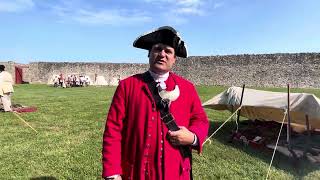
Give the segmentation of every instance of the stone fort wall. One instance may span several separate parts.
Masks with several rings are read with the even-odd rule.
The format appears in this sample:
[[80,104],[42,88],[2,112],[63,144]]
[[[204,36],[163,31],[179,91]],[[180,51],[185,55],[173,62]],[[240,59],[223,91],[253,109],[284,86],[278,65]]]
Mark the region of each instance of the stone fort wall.
[[[245,83],[247,86],[264,87],[285,87],[288,83],[293,87],[305,87],[320,88],[320,53],[295,53],[291,54],[269,54],[247,55],[206,56],[195,56],[184,59],[178,58],[173,71],[182,76],[188,79],[197,85],[209,85],[240,86]],[[109,85],[116,85],[118,79],[123,79],[134,74],[143,72],[147,70],[149,66],[148,64],[102,63],[81,63],[33,62],[28,65],[29,68],[23,68],[24,73],[23,80],[32,83],[47,83],[53,75],[62,73],[65,75],[70,74],[74,74],[78,75],[82,74],[89,75],[93,81],[97,75],[104,76]]]
[[182,75],[196,84],[209,85],[222,85],[229,86],[233,85],[238,86],[245,84],[248,86],[263,87],[285,87],[289,83],[293,87],[305,87],[320,88],[320,53],[298,53],[294,54],[271,54],[249,55],[240,55],[200,57],[191,57],[187,59],[179,60],[175,69],[177,73]]
[[117,85],[119,79],[123,79],[129,76],[137,73],[141,73],[148,69],[148,64],[140,64],[118,63],[72,63],[64,62],[60,63],[54,62],[55,63],[45,62],[34,62],[29,64],[29,70],[30,72],[28,77],[31,83],[50,83],[49,81],[52,79],[53,75],[58,75],[62,73],[65,76],[73,74],[78,76],[81,75],[85,75],[89,76],[92,81],[96,80],[97,76],[103,76],[107,83],[107,85]]

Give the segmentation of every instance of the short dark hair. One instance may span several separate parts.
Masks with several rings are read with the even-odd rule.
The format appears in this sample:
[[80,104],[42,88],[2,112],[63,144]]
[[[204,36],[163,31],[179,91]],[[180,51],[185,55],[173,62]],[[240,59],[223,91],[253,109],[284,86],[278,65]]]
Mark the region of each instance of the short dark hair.
[[0,71],[4,71],[5,70],[5,66],[4,65],[0,65]]

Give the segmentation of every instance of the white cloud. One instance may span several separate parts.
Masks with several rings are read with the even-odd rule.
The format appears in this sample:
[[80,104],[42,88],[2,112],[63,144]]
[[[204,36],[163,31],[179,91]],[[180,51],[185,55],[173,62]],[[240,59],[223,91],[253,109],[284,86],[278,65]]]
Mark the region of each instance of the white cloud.
[[35,6],[34,2],[31,0],[0,0],[0,12],[10,12],[8,13],[16,12],[20,12],[25,11],[31,9]]
[[152,3],[173,3],[183,5],[185,6],[197,4],[202,3],[200,2],[204,0],[144,0],[145,2]]
[[146,22],[151,21],[151,17],[145,15],[136,11],[132,10],[133,11],[114,9],[107,10],[103,10],[97,11],[99,10],[77,9],[70,9],[66,7],[61,7],[58,6],[54,7],[54,12],[62,18],[62,21],[73,21],[78,22],[82,24],[99,25],[127,25]]
[[201,5],[202,1],[200,0],[177,0],[177,3],[183,6],[187,6],[188,7],[192,6],[193,7]]
[[207,14],[208,9],[207,5],[214,0],[141,0],[149,4],[158,12],[159,16],[158,17],[162,16],[167,21],[174,24],[184,24],[188,22],[190,17],[195,16],[203,16]]
[[126,13],[122,12],[118,10],[106,10],[98,12],[85,10],[78,10],[73,16],[72,18],[77,21],[81,23],[90,24],[100,24],[113,25],[117,25],[134,24],[140,22],[146,22],[151,20],[151,18],[147,16],[137,13],[132,12]]
[[198,15],[204,15],[204,13],[201,9],[197,8],[189,7],[185,7],[178,9],[175,11],[173,11],[179,14],[183,14]]
[[[184,15],[205,15],[204,6],[207,0],[143,0],[148,3],[152,3],[156,5],[156,7],[162,7],[162,9],[168,9],[169,6],[171,8],[169,9],[171,13],[177,15],[177,14]],[[184,17],[180,17],[180,19],[182,18]]]

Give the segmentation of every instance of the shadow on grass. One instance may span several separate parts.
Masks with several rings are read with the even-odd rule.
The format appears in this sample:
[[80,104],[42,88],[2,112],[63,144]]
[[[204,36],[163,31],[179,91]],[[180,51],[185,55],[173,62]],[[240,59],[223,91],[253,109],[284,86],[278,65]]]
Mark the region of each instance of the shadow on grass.
[[[231,142],[231,138],[232,132],[236,127],[236,125],[234,121],[230,122],[227,122],[212,138],[226,145],[239,149],[244,152],[250,155],[258,158],[268,164],[270,163],[273,151],[265,147],[263,148],[257,149],[250,146],[247,146],[240,143],[235,143]],[[285,171],[295,176],[299,177],[303,177],[312,172],[320,169],[319,165],[312,164],[306,160],[301,160],[297,161],[292,158],[287,157],[277,152],[276,153],[272,165],[274,167]],[[208,135],[210,136],[223,122],[216,122],[210,121],[210,126]]]
[[57,178],[50,176],[41,176],[39,177],[33,177],[29,179],[31,180],[57,180]]

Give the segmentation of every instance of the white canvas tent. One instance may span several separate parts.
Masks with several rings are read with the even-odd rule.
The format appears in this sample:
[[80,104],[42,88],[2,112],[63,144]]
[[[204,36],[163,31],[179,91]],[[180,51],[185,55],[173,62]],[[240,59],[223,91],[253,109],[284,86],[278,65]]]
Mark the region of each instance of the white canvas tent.
[[105,80],[104,76],[98,76],[97,75],[96,80],[94,84],[95,85],[108,85],[107,81]]
[[[273,92],[250,89],[246,88],[244,91],[241,112],[241,116],[243,116],[253,120],[256,119],[261,120],[282,122],[284,116],[284,112],[287,108],[287,98],[288,94],[280,92]],[[290,93],[290,114],[291,124],[295,130],[304,130],[306,126],[306,114],[308,117],[311,130],[312,129],[320,129],[320,99],[314,95],[305,93]],[[239,106],[242,92],[242,88],[238,87],[230,87],[225,91],[217,95],[203,104],[204,107],[213,109],[218,110],[227,110],[232,111],[236,110]]]

